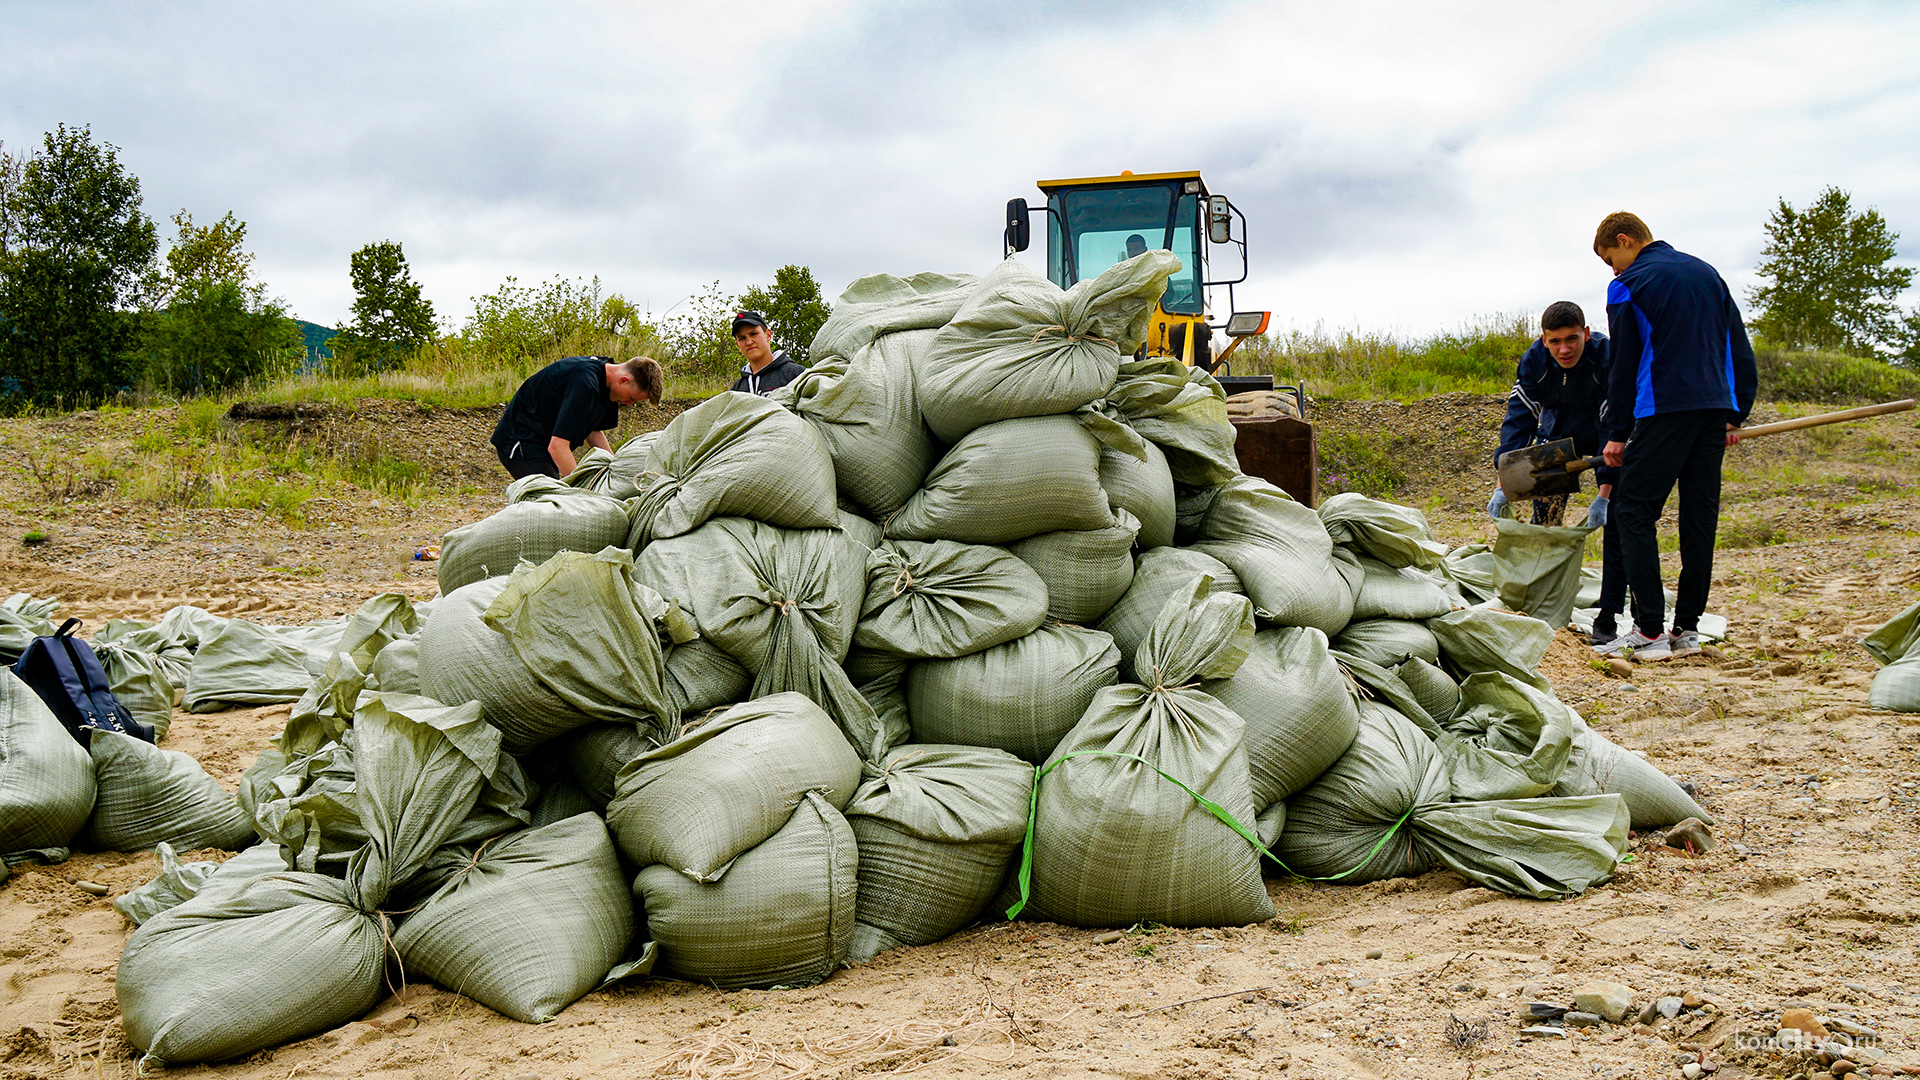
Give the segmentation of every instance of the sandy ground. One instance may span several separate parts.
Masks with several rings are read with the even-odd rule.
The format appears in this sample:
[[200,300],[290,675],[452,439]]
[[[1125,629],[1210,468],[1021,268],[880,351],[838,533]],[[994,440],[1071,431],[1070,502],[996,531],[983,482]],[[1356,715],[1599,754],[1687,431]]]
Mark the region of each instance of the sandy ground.
[[[1682,1061],[1707,1061],[1723,1076],[1787,1076],[1816,1071],[1802,1059],[1745,1047],[1796,1004],[1873,1029],[1861,1061],[1920,1068],[1920,761],[1920,718],[1866,708],[1872,665],[1858,638],[1920,597],[1920,502],[1913,497],[1920,437],[1910,415],[1868,422],[1829,442],[1793,435],[1740,447],[1729,457],[1725,538],[1748,544],[1719,552],[1712,607],[1733,621],[1724,653],[1604,676],[1566,633],[1542,666],[1562,695],[1604,733],[1697,787],[1723,845],[1698,858],[1642,837],[1613,881],[1559,904],[1507,898],[1445,872],[1353,888],[1270,879],[1279,918],[1261,926],[1208,930],[1140,929],[1119,937],[1044,923],[983,924],[936,945],[891,953],[806,990],[726,992],[647,978],[587,996],[548,1026],[524,1026],[431,985],[405,986],[362,1021],[237,1062],[178,1071],[235,1078],[724,1076],[1293,1077],[1679,1077]],[[412,561],[414,548],[497,507],[504,478],[487,471],[485,415],[424,420],[438,495],[371,506],[342,491],[295,529],[248,510],[182,510],[132,502],[110,488],[58,504],[24,464],[26,453],[87,445],[118,449],[152,417],[111,414],[0,423],[0,591],[56,596],[92,630],[112,616],[151,617],[182,601],[270,623],[341,614],[381,591],[433,594],[432,563]],[[128,929],[108,901],[158,872],[152,854],[77,853],[65,865],[23,868],[0,887],[0,1077],[130,1076],[136,1067],[114,1002],[114,969]],[[1400,501],[1426,509],[1450,543],[1491,537],[1481,507],[1497,402],[1456,397],[1408,406],[1359,402],[1320,409],[1322,430],[1389,430],[1412,475]],[[1561,1001],[1592,980],[1631,986],[1637,1009],[1666,994],[1705,1004],[1651,1024],[1572,1029],[1564,1039],[1521,1034],[1528,1000]],[[230,787],[285,719],[285,706],[176,717],[166,745],[193,753]],[[107,899],[80,890],[76,880],[108,885]],[[18,539],[35,528],[52,540],[29,548]]]

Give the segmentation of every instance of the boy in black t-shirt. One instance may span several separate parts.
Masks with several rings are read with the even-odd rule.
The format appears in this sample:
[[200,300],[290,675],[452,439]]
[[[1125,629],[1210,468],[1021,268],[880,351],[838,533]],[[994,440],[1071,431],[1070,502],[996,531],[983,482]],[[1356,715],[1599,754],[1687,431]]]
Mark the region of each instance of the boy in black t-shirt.
[[663,396],[663,376],[657,361],[641,356],[620,364],[600,356],[563,358],[548,365],[527,379],[516,391],[490,438],[503,465],[515,480],[535,473],[559,478],[575,470],[574,447],[584,444],[612,450],[604,432],[618,426],[618,406],[646,401],[658,404]]

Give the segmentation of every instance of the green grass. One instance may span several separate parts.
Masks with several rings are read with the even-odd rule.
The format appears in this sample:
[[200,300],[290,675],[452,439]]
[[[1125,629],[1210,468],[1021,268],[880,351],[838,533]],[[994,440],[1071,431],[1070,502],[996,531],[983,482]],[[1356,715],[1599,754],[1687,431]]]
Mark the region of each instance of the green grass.
[[1388,446],[1385,440],[1392,437],[1374,433],[1328,432],[1319,437],[1318,450],[1323,496],[1352,491],[1376,498],[1393,497],[1408,480],[1398,463],[1397,446]]
[[1860,405],[1920,396],[1920,371],[1892,365],[1884,361],[1826,352],[1781,350],[1763,345],[1755,349],[1759,380],[1759,395],[1762,400],[1815,403],[1825,406]]
[[1454,331],[1423,338],[1405,338],[1382,332],[1357,330],[1328,331],[1322,323],[1307,331],[1296,330],[1247,339],[1229,359],[1234,374],[1272,374],[1278,384],[1305,385],[1312,396],[1332,400],[1415,400],[1446,392],[1502,393],[1510,388],[1518,360],[1537,337],[1531,316],[1513,314],[1477,317]]
[[41,529],[32,529],[22,536],[22,543],[28,546],[34,546],[46,543],[49,539],[49,535]]

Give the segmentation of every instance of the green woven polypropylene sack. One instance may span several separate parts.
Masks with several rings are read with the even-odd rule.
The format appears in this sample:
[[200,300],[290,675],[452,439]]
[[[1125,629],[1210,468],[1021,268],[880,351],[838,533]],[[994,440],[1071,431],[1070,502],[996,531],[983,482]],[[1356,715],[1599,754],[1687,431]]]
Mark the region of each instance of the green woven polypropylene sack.
[[810,985],[825,979],[847,961],[853,933],[857,894],[857,844],[852,829],[834,806],[816,792],[808,792],[782,827],[766,841],[739,856],[724,880],[699,883],[663,865],[645,866],[635,878],[633,892],[646,911],[648,930],[659,947],[659,965],[663,972],[721,989]]
[[961,658],[919,661],[909,669],[905,682],[913,742],[997,747],[1033,764],[1044,760],[1061,738],[1077,723],[1098,691],[1117,682],[1120,656],[1111,637],[1103,632],[1050,623],[1023,637]]
[[1871,708],[1902,712],[1920,712],[1920,604],[1915,604],[1864,638],[1863,645],[1883,667],[1875,676],[1870,687],[1869,702]]
[[1869,702],[1870,708],[1900,712],[1920,712],[1920,659],[1908,658],[1888,665],[1875,674],[1870,687]]
[[1460,546],[1450,551],[1441,568],[1463,599],[1472,604],[1496,599],[1498,591],[1497,571],[1491,546],[1482,542]]
[[852,282],[835,302],[828,319],[815,334],[808,353],[812,359],[852,356],[881,336],[909,330],[936,329],[948,323],[980,279],[973,275],[924,272],[904,277],[888,274],[869,275]]
[[1048,586],[1031,566],[1003,548],[941,541],[884,541],[869,554],[866,571],[866,593],[853,643],[858,647],[894,656],[943,658],[967,655],[1031,633],[1047,619]]
[[1145,337],[1148,320],[1171,274],[1179,270],[1180,261],[1169,252],[1150,252],[1110,267],[1099,276],[1064,290],[1017,260],[1004,260],[980,280],[947,324],[938,331],[916,371],[916,392],[922,414],[935,436],[951,444],[980,426],[1008,419],[1068,413],[1105,395],[1112,387],[1125,354],[1133,351]]
[[36,637],[53,635],[56,628],[50,617],[59,605],[59,600],[36,598],[24,592],[10,594],[4,601],[0,601],[0,665],[11,667]]
[[1113,511],[1127,510],[1141,523],[1137,543],[1144,549],[1172,545],[1175,533],[1175,489],[1165,456],[1156,444],[1143,440],[1144,461],[1113,447],[1102,445],[1100,452],[1099,480]]
[[1573,712],[1551,694],[1503,673],[1488,672],[1472,675],[1461,684],[1461,705],[1436,742],[1448,766],[1452,797],[1457,800],[1478,801],[1528,798],[1550,792],[1570,761]]
[[455,848],[449,853],[469,856],[463,867],[403,921],[393,940],[393,948],[410,975],[419,975],[523,1023],[544,1023],[599,984],[628,949],[636,923],[627,884],[607,829],[598,816],[587,812],[538,829],[520,831],[475,849]]
[[816,357],[807,371],[771,396],[813,424],[830,452],[839,492],[869,514],[882,518],[897,509],[915,491],[941,453],[921,418],[914,394],[914,364],[934,340],[933,329],[888,333],[848,356]]
[[728,710],[664,746],[637,756],[620,769],[606,817],[622,852],[636,865],[661,864],[696,881],[719,881],[736,857],[766,840],[786,823],[805,792],[822,792],[836,810],[846,805],[861,777],[861,761],[822,709],[800,694],[790,692],[759,698]]
[[850,538],[868,550],[879,547],[884,540],[884,534],[879,524],[841,505],[837,511],[839,526]]
[[387,919],[362,912],[347,882],[319,874],[280,871],[253,878],[238,894],[196,898],[148,919],[129,937],[116,972],[116,990],[127,1039],[146,1054],[148,1067],[235,1058],[339,1026],[364,1014],[383,997]]
[[1392,567],[1440,568],[1448,549],[1436,539],[1424,514],[1417,509],[1367,497],[1354,492],[1343,492],[1326,499],[1319,508],[1319,515],[1334,543],[1352,546]]
[[575,470],[562,479],[565,484],[617,498],[626,498],[638,493],[634,482],[644,468],[646,457],[659,433],[654,431],[639,434],[627,440],[612,453],[598,448],[589,448],[578,457]]
[[812,425],[769,399],[749,394],[723,393],[677,415],[652,443],[642,475],[636,479],[638,497],[626,546],[638,551],[654,540],[685,535],[715,517],[741,517],[792,529],[837,527],[834,466],[825,441]]
[[234,798],[188,754],[167,750],[115,731],[92,731],[91,752],[98,793],[83,835],[86,846],[96,851],[141,851],[164,841],[184,851],[205,848],[238,850],[258,840],[249,815],[239,808]]
[[1079,625],[1097,624],[1129,589],[1134,573],[1133,547],[1141,523],[1125,508],[1116,510],[1114,525],[1099,529],[1051,532],[1012,543],[1008,550],[1032,568],[1046,585],[1047,617],[1055,621]]
[[1532,617],[1483,606],[1455,611],[1425,622],[1440,644],[1445,668],[1465,674],[1489,671],[1503,672],[1544,691],[1553,692],[1551,684],[1538,673],[1538,667],[1552,643],[1553,628]]
[[521,661],[508,637],[485,623],[482,616],[506,588],[509,579],[501,576],[470,584],[438,600],[420,633],[420,682],[424,695],[451,705],[478,702],[484,717],[507,737],[510,752],[523,752],[554,736],[570,731],[596,719],[549,687],[534,670]]
[[178,905],[196,896],[202,883],[222,864],[212,861],[181,862],[169,844],[162,842],[155,846],[155,853],[161,865],[160,873],[148,882],[114,898],[111,905],[129,921],[137,926],[153,916]]
[[418,695],[424,695],[420,674],[420,646],[417,638],[392,642],[376,655],[368,675],[374,689]]
[[1331,636],[1337,634],[1351,618],[1354,596],[1332,565],[1333,544],[1317,515],[1262,479],[1240,476],[1214,493],[1200,527],[1201,540],[1192,546],[1230,566],[1264,622],[1279,625],[1312,626]]
[[928,475],[923,486],[885,524],[886,535],[892,539],[945,540],[979,544],[1003,544],[1047,532],[1108,527],[1114,519],[1098,476],[1099,443],[1080,422],[1069,416],[1042,416],[1003,421],[974,430],[953,446]]
[[1089,927],[1124,927],[1148,920],[1172,926],[1244,925],[1271,918],[1274,910],[1262,882],[1258,852],[1216,810],[1251,830],[1255,818],[1240,716],[1192,683],[1231,677],[1244,661],[1254,638],[1254,619],[1247,598],[1212,591],[1204,578],[1168,600],[1134,663],[1151,680],[1105,688],[1037,774],[1024,916]]
[[1394,673],[1399,677],[1426,713],[1438,723],[1444,724],[1456,714],[1460,706],[1461,696],[1459,685],[1433,663],[1419,656],[1411,656],[1396,668]]
[[1128,588],[1096,626],[1112,636],[1121,656],[1120,670],[1122,678],[1137,682],[1132,669],[1132,658],[1146,638],[1157,616],[1167,600],[1200,576],[1211,578],[1213,591],[1241,594],[1242,590],[1233,569],[1209,555],[1189,548],[1157,547],[1143,551],[1136,559],[1134,573]]
[[64,859],[67,845],[86,823],[95,800],[96,784],[91,758],[30,686],[9,670],[0,671],[0,857],[31,851],[46,851]]
[[1358,585],[1354,590],[1354,608],[1350,619],[1356,621],[1383,618],[1410,620],[1436,617],[1454,609],[1455,604],[1438,581],[1424,572],[1413,568],[1395,568],[1369,556],[1342,548],[1335,551],[1336,564],[1351,584],[1357,577]]
[[1568,626],[1581,587],[1583,550],[1588,537],[1598,527],[1547,527],[1501,517],[1495,522],[1498,533],[1493,548],[1498,600],[1504,607],[1531,615],[1555,629]]
[[1439,648],[1437,637],[1422,622],[1391,618],[1373,618],[1351,623],[1332,639],[1332,646],[1346,653],[1358,656],[1382,667],[1394,668],[1413,656],[1434,664],[1438,662]]
[[234,707],[285,703],[299,700],[312,679],[306,652],[272,630],[246,620],[233,618],[209,641],[204,642],[194,656],[185,688],[183,706],[190,712],[205,713]]
[[747,699],[754,681],[753,674],[726,652],[704,638],[667,647],[664,668],[667,694],[679,716],[702,713],[717,706],[732,704]]
[[575,731],[563,739],[561,749],[569,774],[597,809],[603,811],[617,794],[617,773],[629,762],[662,744],[630,725],[611,723],[596,723]]
[[1106,400],[1136,431],[1162,449],[1173,480],[1191,486],[1213,486],[1226,483],[1240,472],[1235,450],[1236,432],[1228,418],[1224,391],[1207,372],[1166,357],[1131,360],[1123,363]]
[[453,530],[444,535],[436,573],[440,593],[447,594],[481,579],[509,574],[521,560],[539,563],[564,550],[591,552],[626,543],[632,524],[632,507],[625,501],[568,486],[555,479],[535,475],[516,482],[508,488],[509,504],[486,519]]
[[1577,715],[1572,718],[1571,749],[1567,763],[1550,794],[1557,796],[1580,796],[1610,793],[1620,796],[1627,805],[1633,829],[1641,830],[1667,827],[1691,816],[1712,825],[1714,818],[1675,781],[1646,760],[1589,728]]
[[485,800],[490,774],[499,770],[499,734],[480,720],[476,706],[453,709],[417,697],[365,694],[354,717],[359,813],[368,840],[344,867],[346,878],[294,871],[255,876],[236,892],[202,889],[199,896],[148,920],[129,937],[117,970],[116,990],[128,1039],[157,1065],[232,1058],[333,1027],[359,1016],[379,1000],[391,924],[381,910],[391,892],[408,881],[469,820],[463,811]]
[[[109,688],[137,721],[152,728],[156,741],[164,740],[171,723],[173,703],[173,687],[170,676],[176,662],[157,653],[95,638],[92,647],[109,681]],[[181,656],[190,668],[191,655],[179,648]]]
[[1203,682],[1200,688],[1234,711],[1245,722],[1244,745],[1251,776],[1251,794],[1255,808],[1266,808],[1308,784],[1343,754],[1358,732],[1358,707],[1323,634],[1313,628],[1287,627],[1259,631],[1254,637],[1243,665],[1229,678]]
[[1489,889],[1550,900],[1578,893],[1610,876],[1625,848],[1628,819],[1625,803],[1616,795],[1451,803],[1446,761],[1428,735],[1389,707],[1363,700],[1360,733],[1345,755],[1314,783],[1288,800],[1286,823],[1275,852],[1293,873],[1347,885],[1420,874],[1440,863]]
[[1861,644],[1881,665],[1890,665],[1920,653],[1920,602],[1903,611],[1868,635]]
[[[519,567],[482,615],[482,621],[505,637],[519,661],[580,714],[598,720],[645,725],[664,739],[678,723],[679,712],[666,691],[662,639],[687,642],[697,634],[691,620],[661,596],[636,580],[632,556],[622,549],[610,548],[597,553],[561,552],[536,567]],[[516,738],[509,740],[510,753],[531,747]],[[561,732],[542,731],[547,738]]]
[[932,944],[974,921],[993,897],[1024,837],[1034,771],[1030,764],[996,749],[969,746],[908,744],[889,754],[876,775],[862,784],[843,812],[857,840],[859,893],[850,962],[860,962],[895,946]]
[[867,760],[878,760],[889,747],[905,741],[907,732],[884,728],[839,665],[850,647],[866,592],[867,551],[839,529],[783,530],[746,519],[720,518],[687,535],[655,542],[640,553],[635,576],[675,601],[694,618],[700,633],[755,674],[751,698],[796,690],[823,706]]

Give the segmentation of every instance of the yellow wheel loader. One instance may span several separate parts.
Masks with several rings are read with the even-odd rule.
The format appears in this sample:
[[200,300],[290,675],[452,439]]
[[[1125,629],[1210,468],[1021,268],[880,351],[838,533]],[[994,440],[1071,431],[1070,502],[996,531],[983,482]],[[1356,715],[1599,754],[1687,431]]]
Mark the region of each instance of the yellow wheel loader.
[[[1170,250],[1182,263],[1157,304],[1140,357],[1172,357],[1212,374],[1229,396],[1229,410],[1238,431],[1236,450],[1244,472],[1268,479],[1310,507],[1317,504],[1316,451],[1313,428],[1305,419],[1307,399],[1301,387],[1275,387],[1271,376],[1233,376],[1230,356],[1245,338],[1266,331],[1271,313],[1234,311],[1233,286],[1246,279],[1246,218],[1225,196],[1210,193],[1198,171],[1137,174],[1125,170],[1118,175],[1037,181],[1046,203],[1035,208],[1021,197],[1007,202],[1002,257],[1026,250],[1031,244],[1031,216],[1046,215],[1048,277],[1063,288],[1094,277],[1116,263],[1150,250]],[[1237,276],[1214,276],[1214,252],[1226,255],[1229,269],[1237,263]],[[1211,298],[1224,286],[1227,317],[1216,323]],[[1214,331],[1222,331],[1229,342],[1216,353]]]

